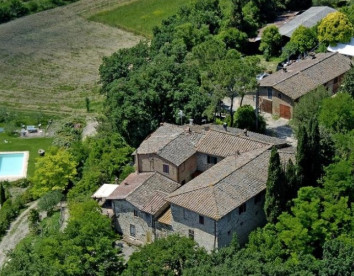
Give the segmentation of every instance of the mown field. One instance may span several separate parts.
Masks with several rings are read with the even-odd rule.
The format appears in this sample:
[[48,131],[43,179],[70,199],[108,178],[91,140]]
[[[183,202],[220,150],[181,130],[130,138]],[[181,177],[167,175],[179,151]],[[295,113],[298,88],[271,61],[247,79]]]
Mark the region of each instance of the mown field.
[[[113,9],[100,12],[89,17],[89,19],[95,21],[119,28],[150,38],[152,37],[152,31],[154,26],[159,26],[163,20],[176,13],[181,6],[188,5],[197,1],[195,0],[134,0],[126,3]],[[221,0],[221,5],[223,9],[228,9],[230,2],[229,0]]]
[[162,20],[176,13],[181,6],[195,2],[195,0],[135,0],[111,10],[101,12],[90,17],[89,19],[132,32],[148,37],[152,37],[152,30],[154,26],[159,26]]
[[86,97],[90,99],[92,114],[101,111],[103,98],[99,93],[99,78],[98,69],[102,61],[102,57],[109,55],[121,48],[132,47],[142,38],[115,28],[85,19],[85,17],[107,8],[111,9],[117,5],[125,2],[125,0],[82,0],[72,4],[23,17],[0,25],[0,107],[6,107],[10,110],[33,111],[61,115],[86,114]]

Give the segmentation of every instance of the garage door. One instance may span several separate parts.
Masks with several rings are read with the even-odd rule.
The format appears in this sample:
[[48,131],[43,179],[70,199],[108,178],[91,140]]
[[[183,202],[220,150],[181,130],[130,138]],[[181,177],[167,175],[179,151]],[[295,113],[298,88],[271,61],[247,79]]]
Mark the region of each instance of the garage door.
[[290,107],[285,105],[280,104],[280,117],[287,119],[290,119],[291,117]]
[[272,113],[272,101],[266,99],[262,99],[261,106],[260,104],[261,110],[261,111],[269,113]]

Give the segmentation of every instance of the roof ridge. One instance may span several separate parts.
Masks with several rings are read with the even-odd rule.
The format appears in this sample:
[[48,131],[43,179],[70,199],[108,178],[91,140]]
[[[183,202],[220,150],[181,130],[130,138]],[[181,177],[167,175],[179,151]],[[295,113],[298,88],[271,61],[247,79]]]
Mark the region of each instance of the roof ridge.
[[[269,146],[263,148],[252,150],[254,151],[258,151],[262,149],[262,151],[251,159],[247,161],[243,164],[227,173],[226,175],[218,179],[218,182],[197,188],[183,192],[182,192],[177,195],[167,196],[170,198],[195,191],[202,189],[209,188],[207,187],[213,186],[213,187],[218,183],[233,173],[237,170],[241,169],[243,167],[262,154],[272,146],[273,145],[269,145]],[[251,152],[253,151],[248,151],[250,152],[243,153],[246,154]],[[232,155],[231,155],[227,157],[232,157]],[[225,159],[222,160],[226,160],[227,156]],[[176,191],[178,191],[177,189]]]
[[[335,54],[337,54],[337,52],[333,52],[335,53],[331,53],[327,56],[317,62],[316,62],[313,64],[307,67],[302,70],[299,70],[299,71],[295,73],[290,76],[288,76],[283,79],[282,79],[279,81],[271,85],[273,87],[287,80],[288,80],[288,79],[300,74],[301,73],[309,69],[318,64],[331,57]],[[277,72],[279,72],[278,70]]]
[[210,131],[214,131],[220,133],[226,134],[236,137],[243,138],[247,140],[252,140],[250,141],[258,142],[264,144],[270,145],[274,145],[274,143],[267,142],[259,140],[255,138],[252,138],[248,136],[245,136],[239,133],[240,134],[233,133],[221,130],[213,129],[208,130]]
[[173,141],[177,139],[180,135],[184,134],[184,132],[182,132],[177,135],[167,143],[161,148],[156,152],[158,154]]

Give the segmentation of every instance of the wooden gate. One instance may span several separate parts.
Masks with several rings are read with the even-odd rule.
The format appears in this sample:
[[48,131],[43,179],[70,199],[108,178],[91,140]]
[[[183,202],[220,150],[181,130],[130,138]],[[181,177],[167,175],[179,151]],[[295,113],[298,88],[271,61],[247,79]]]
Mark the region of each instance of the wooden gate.
[[261,107],[261,111],[265,112],[273,114],[272,113],[272,101],[268,100],[263,98],[261,102],[260,109]]
[[290,107],[285,105],[280,104],[280,117],[287,119],[291,119],[291,116]]

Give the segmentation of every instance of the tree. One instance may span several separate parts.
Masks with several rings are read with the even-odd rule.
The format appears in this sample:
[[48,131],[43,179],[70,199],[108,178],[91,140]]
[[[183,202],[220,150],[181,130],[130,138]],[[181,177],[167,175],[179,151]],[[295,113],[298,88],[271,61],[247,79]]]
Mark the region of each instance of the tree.
[[[116,178],[120,178],[122,174],[127,174],[130,170],[129,165],[132,161],[131,155],[133,152],[133,148],[129,146],[121,135],[117,133],[111,133],[103,131],[94,137],[90,137],[86,140],[83,143],[84,152],[88,155],[83,157],[86,159],[82,165],[82,177],[69,192],[68,197],[71,199],[76,199],[83,196],[85,197],[90,195],[104,183],[110,183],[114,182]],[[85,149],[89,149],[87,153]]]
[[46,211],[50,214],[55,206],[62,200],[63,196],[63,194],[58,190],[54,190],[56,191],[51,191],[46,194],[42,197],[40,199],[38,203],[38,206],[40,210]]
[[284,200],[286,201],[287,209],[290,209],[291,201],[292,199],[296,198],[299,187],[298,178],[296,172],[296,167],[291,159],[289,159],[289,160],[286,167],[285,174],[286,190],[283,195],[285,198]]
[[293,119],[291,120],[291,124],[296,134],[297,134],[299,127],[304,126],[302,127],[307,127],[312,117],[318,115],[320,110],[322,100],[329,97],[329,93],[323,86],[319,86],[319,87],[300,98],[299,102],[295,104],[293,115]]
[[280,48],[281,44],[281,40],[282,38],[277,27],[274,25],[270,25],[265,28],[262,35],[261,43],[259,49],[259,50],[263,52],[264,57],[268,60],[269,60],[269,58],[273,56],[277,56],[279,53]]
[[251,58],[230,58],[228,59],[222,60],[215,62],[211,68],[210,77],[207,81],[211,81],[211,86],[212,84],[214,92],[217,96],[216,99],[221,100],[225,97],[229,98],[231,103],[230,110],[231,121],[231,125],[233,125],[233,102],[236,96],[241,96],[241,100],[240,105],[242,105],[242,100],[246,93],[251,92],[255,90],[257,86],[257,81],[255,77],[258,72],[259,74],[260,68],[258,65],[259,60]]
[[244,20],[243,16],[242,9],[244,2],[243,0],[232,0],[231,12],[229,25],[232,27],[239,29],[241,31],[243,31],[245,26],[244,25]]
[[298,141],[296,155],[296,160],[297,174],[299,178],[300,186],[310,186],[314,184],[310,182],[311,176],[310,178],[311,170],[312,158],[308,142],[308,133],[305,126],[301,126],[298,131],[297,138],[298,136]]
[[44,157],[38,158],[35,165],[36,169],[32,180],[34,185],[32,191],[35,196],[41,196],[47,193],[47,192],[57,190],[64,191],[68,185],[70,181],[73,181],[76,174],[76,163],[70,153],[64,149],[58,149],[52,148],[50,153],[49,151]]
[[300,53],[304,53],[310,50],[316,46],[317,42],[316,34],[311,28],[307,28],[301,25],[293,32],[293,33],[291,37],[290,42],[296,45],[297,49]]
[[344,236],[326,242],[323,247],[323,259],[321,262],[321,266],[320,275],[330,275],[332,276],[337,275],[351,275],[354,270],[354,247],[353,238]]
[[40,221],[40,217],[39,213],[37,209],[34,208],[30,210],[28,218],[29,226],[30,230],[35,233],[37,231],[38,225]]
[[329,45],[333,46],[340,42],[345,43],[350,41],[353,35],[353,26],[346,15],[340,12],[334,12],[329,14],[324,18],[322,20],[318,27],[318,37],[319,41]]
[[341,90],[342,92],[346,92],[350,94],[353,99],[354,97],[354,67],[352,67],[344,76],[344,77],[340,91]]
[[253,107],[249,105],[245,105],[238,108],[234,115],[234,124],[233,126],[238,128],[245,129],[252,131],[255,131],[260,133],[264,133],[266,129],[266,124],[265,120],[263,116],[259,115],[258,129],[256,129],[256,115],[255,111]]
[[266,184],[266,192],[264,209],[268,222],[276,223],[277,219],[280,214],[284,209],[284,198],[282,198],[284,191],[283,192],[284,186],[284,173],[281,166],[280,159],[277,149],[274,146],[271,151],[268,170],[268,178]]
[[338,93],[335,97],[324,99],[322,103],[320,112],[319,117],[319,122],[333,133],[346,133],[354,128],[354,108],[353,110],[354,103],[354,99],[347,93]]
[[2,182],[0,182],[0,206],[2,206],[6,200],[5,190]]
[[186,237],[181,237],[177,235],[171,235],[166,238],[158,239],[154,243],[145,245],[140,251],[133,253],[127,264],[127,268],[122,275],[182,275],[183,269],[187,269],[202,264],[204,260],[208,259],[208,255],[206,251],[198,246],[194,241]]

